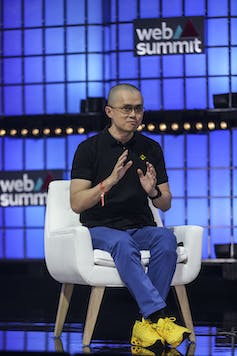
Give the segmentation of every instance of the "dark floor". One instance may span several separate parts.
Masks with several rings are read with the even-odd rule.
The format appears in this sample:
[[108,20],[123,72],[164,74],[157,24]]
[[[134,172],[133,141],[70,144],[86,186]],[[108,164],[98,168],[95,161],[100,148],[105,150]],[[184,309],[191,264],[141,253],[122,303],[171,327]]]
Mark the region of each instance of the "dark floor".
[[[33,354],[62,353],[71,355],[92,354],[123,355],[160,355],[159,350],[139,350],[130,346],[129,342],[132,325],[138,313],[137,307],[127,290],[123,288],[107,290],[102,305],[90,348],[82,348],[82,334],[89,292],[89,288],[76,286],[61,339],[54,339],[53,330],[58,298],[61,286],[49,276],[43,261],[32,260],[34,261],[0,261],[0,283],[1,287],[0,300],[0,353],[9,355],[14,354]],[[175,350],[166,350],[162,355],[176,356],[181,355],[237,355],[237,291],[236,264],[211,263],[203,263],[199,277],[194,282],[187,286],[196,334],[196,345],[185,341]],[[169,313],[175,316],[180,323],[182,323],[174,295],[171,290],[168,300]]]

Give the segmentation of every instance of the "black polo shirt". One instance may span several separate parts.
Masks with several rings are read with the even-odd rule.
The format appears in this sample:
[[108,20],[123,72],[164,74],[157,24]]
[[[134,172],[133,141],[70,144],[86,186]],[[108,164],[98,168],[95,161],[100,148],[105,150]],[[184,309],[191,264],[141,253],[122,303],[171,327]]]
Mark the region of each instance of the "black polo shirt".
[[146,160],[154,165],[157,173],[157,183],[160,184],[168,181],[162,149],[157,142],[137,132],[136,132],[131,140],[125,144],[119,142],[111,136],[107,128],[100,133],[80,143],[75,153],[72,166],[71,179],[79,178],[88,180],[92,182],[93,187],[108,177],[111,173],[119,157],[125,149],[128,149],[128,160],[132,160],[133,164],[122,179],[105,194],[105,205],[102,207],[100,202],[91,208],[85,211],[80,214],[80,220],[82,224],[88,227],[103,226],[124,230],[131,228],[140,228],[144,226],[156,226],[148,202],[147,195],[141,186],[137,171],[138,167],[146,172]]

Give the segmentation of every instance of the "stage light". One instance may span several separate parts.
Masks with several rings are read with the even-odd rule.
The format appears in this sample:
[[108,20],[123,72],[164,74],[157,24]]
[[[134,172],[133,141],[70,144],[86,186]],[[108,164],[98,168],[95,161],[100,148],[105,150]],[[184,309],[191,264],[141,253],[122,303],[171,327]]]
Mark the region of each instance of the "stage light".
[[161,123],[159,126],[160,131],[166,131],[167,129],[167,125],[165,123]]
[[68,135],[73,134],[73,128],[72,127],[68,127],[67,129],[66,127],[66,134]]
[[197,122],[195,125],[196,129],[199,131],[203,129],[203,123],[201,122]]
[[61,135],[62,131],[62,129],[60,128],[56,128],[54,132],[55,132],[56,135]]
[[153,131],[155,130],[155,125],[153,123],[149,123],[147,126],[148,131],[152,132]]
[[11,129],[10,131],[10,135],[13,136],[15,136],[17,134],[17,130],[15,129]]
[[5,136],[6,134],[6,130],[5,129],[1,129],[0,132],[0,136]]
[[140,124],[137,129],[137,131],[142,131],[144,129],[145,125],[144,124]]
[[36,128],[32,130],[32,134],[35,136],[37,136],[39,133],[39,129]]
[[179,128],[179,127],[178,123],[173,123],[172,122],[171,127],[173,131],[177,131]]
[[21,135],[24,136],[26,136],[28,134],[28,130],[24,128],[21,130]]
[[50,129],[49,128],[45,128],[43,131],[43,134],[47,136],[50,134]]
[[214,130],[216,127],[215,123],[213,122],[208,122],[208,129],[210,130]]
[[223,129],[227,129],[228,127],[228,126],[227,122],[223,121],[221,121],[220,124],[220,128]]
[[80,134],[84,134],[85,130],[83,127],[79,127],[77,130],[78,133]]
[[188,131],[189,130],[191,129],[191,124],[189,122],[185,122],[183,125],[184,129]]

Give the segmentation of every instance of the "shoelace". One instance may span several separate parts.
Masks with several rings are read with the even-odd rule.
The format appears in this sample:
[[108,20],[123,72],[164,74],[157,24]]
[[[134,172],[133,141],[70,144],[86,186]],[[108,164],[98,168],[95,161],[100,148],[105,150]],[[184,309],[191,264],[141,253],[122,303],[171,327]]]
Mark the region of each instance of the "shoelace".
[[173,323],[177,320],[176,319],[175,317],[167,317],[163,319],[163,322],[162,326],[158,326],[158,323],[154,323],[152,324],[155,329],[160,330],[158,329],[163,330],[167,330],[169,331],[175,328],[175,324]]
[[176,318],[174,317],[167,317],[164,319],[164,323],[162,329],[167,329],[169,330],[174,329],[175,325],[174,323],[176,320]]

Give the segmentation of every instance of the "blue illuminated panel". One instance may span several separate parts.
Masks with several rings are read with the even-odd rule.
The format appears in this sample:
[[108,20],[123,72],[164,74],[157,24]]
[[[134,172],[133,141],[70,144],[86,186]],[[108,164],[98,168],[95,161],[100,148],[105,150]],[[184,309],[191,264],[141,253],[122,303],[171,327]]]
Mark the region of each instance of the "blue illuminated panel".
[[176,55],[178,56],[165,56],[162,58],[163,72],[163,76],[166,77],[184,77],[183,58],[181,55]]
[[[50,114],[54,114],[56,113],[61,114],[65,112],[65,85],[63,84],[47,84],[46,87],[46,102],[47,112]],[[54,99],[57,98],[57,100]]]
[[184,135],[177,136],[167,135],[164,138],[164,149],[166,164],[167,168],[183,168],[184,162]]
[[24,51],[25,55],[38,55],[42,54],[43,48],[43,33],[42,29],[26,29],[24,32]]
[[24,246],[24,230],[21,228],[17,228],[15,229],[6,229],[5,234],[5,250],[3,254],[4,259],[5,258],[14,259],[18,258],[21,259],[25,257]]
[[[141,81],[141,89],[143,94],[145,106],[145,109],[153,110],[157,110],[157,108],[161,108],[161,100],[160,93],[161,89],[160,84],[160,80],[155,80],[157,81],[151,80],[145,80],[145,79]],[[151,92],[153,93],[154,97],[150,96]]]
[[197,168],[197,167],[201,168],[206,168],[208,165],[208,136],[206,135],[194,135],[190,134],[192,135],[187,135],[187,148],[188,146],[187,155],[187,166],[190,168]]
[[165,213],[164,218],[164,224],[167,226],[180,225],[184,225],[185,223],[185,199],[183,198],[176,198],[178,199],[173,199],[172,205],[172,209]]
[[[43,79],[43,63],[42,58],[38,57],[27,57],[24,62],[24,66],[25,82],[28,83],[40,83],[42,89],[43,89],[41,83]],[[31,100],[26,100],[26,102],[30,101]]]
[[185,91],[186,95],[186,108],[189,110],[193,110],[197,108],[198,107],[204,109],[206,108],[207,104],[206,99],[206,95],[205,90],[206,82],[205,78],[190,78],[186,79],[186,87]]
[[25,113],[29,115],[36,114],[43,114],[44,112],[43,89],[42,85],[27,85],[24,87],[25,101]]
[[164,103],[164,110],[178,110],[183,108],[184,106],[184,96],[183,89],[184,91],[183,79],[164,79],[163,82]]
[[85,48],[85,29],[83,26],[77,27],[68,27],[67,30],[67,51],[68,53],[73,52],[84,52],[81,50]]
[[[2,80],[0,92],[0,111],[2,116],[50,114],[80,113],[80,101],[88,96],[105,96],[112,85],[126,81],[141,87],[144,98],[146,110],[171,110],[208,109],[213,108],[213,94],[237,92],[237,18],[237,0],[176,0],[172,1],[142,0],[121,1],[111,0],[111,9],[102,7],[108,3],[101,0],[80,1],[76,0],[53,0],[49,1],[37,0],[4,0],[2,7],[2,27],[0,44],[2,55],[0,70]],[[183,134],[176,136],[169,135],[152,136],[162,143],[173,196],[172,209],[164,214],[164,221],[166,225],[183,224],[199,224],[204,226],[203,257],[208,258],[209,236],[211,240],[211,257],[215,257],[213,243],[222,242],[229,242],[231,233],[236,232],[237,208],[236,198],[237,194],[237,130],[231,132],[218,131],[202,135]],[[176,17],[174,16],[205,16],[206,35],[205,40],[206,44],[205,53],[200,55],[135,57],[133,53],[133,19],[140,18]],[[0,138],[0,168],[7,171],[16,170],[60,169],[64,170],[66,178],[70,178],[70,170],[75,149],[87,135],[77,135],[64,138],[32,139]],[[0,208],[0,220],[2,228],[0,235],[0,258],[43,258],[43,240],[44,208],[40,207]]]

